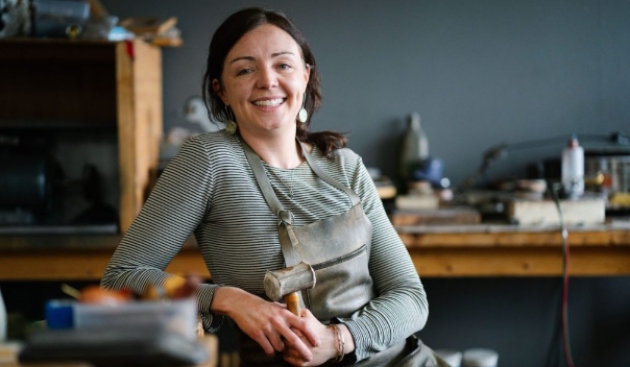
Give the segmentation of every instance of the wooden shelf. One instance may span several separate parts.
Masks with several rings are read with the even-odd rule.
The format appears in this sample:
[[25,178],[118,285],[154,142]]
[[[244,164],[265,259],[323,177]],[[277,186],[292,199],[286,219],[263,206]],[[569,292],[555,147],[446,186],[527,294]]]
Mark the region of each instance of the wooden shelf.
[[95,133],[107,128],[117,132],[119,191],[119,225],[121,232],[125,232],[141,208],[156,174],[159,160],[159,147],[162,134],[162,65],[160,49],[141,40],[118,42],[75,40],[22,39],[0,39],[0,129],[25,129],[31,131],[99,129]]
[[27,129],[32,131],[35,130],[45,131],[49,130],[60,131],[77,131],[97,129],[104,130],[116,130],[116,123],[115,119],[111,121],[102,121],[96,122],[92,121],[88,122],[79,120],[78,121],[74,121],[67,119],[47,119],[37,120],[33,119],[13,120],[8,120],[0,120],[0,129],[5,130],[22,130]]

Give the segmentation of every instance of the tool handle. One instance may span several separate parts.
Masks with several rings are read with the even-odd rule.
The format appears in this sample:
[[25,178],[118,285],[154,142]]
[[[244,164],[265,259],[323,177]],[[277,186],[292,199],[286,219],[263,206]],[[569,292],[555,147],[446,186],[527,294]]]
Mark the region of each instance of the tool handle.
[[301,309],[299,292],[294,292],[285,296],[285,302],[287,306],[287,307],[294,315],[301,316]]

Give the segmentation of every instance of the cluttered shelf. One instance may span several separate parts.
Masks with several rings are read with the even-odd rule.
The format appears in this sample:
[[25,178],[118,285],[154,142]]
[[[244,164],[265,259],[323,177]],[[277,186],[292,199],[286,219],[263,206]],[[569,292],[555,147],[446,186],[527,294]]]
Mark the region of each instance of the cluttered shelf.
[[[468,277],[521,276],[554,276],[562,274],[562,239],[557,227],[547,226],[491,225],[480,224],[476,225],[408,225],[395,227],[408,249],[417,270],[422,277]],[[99,280],[121,236],[87,236],[3,236],[0,242],[0,280]],[[570,274],[578,276],[615,276],[630,275],[630,222],[618,221],[599,225],[569,227],[570,263]],[[168,266],[168,271],[182,274],[192,271],[205,276],[210,276],[192,238]]]

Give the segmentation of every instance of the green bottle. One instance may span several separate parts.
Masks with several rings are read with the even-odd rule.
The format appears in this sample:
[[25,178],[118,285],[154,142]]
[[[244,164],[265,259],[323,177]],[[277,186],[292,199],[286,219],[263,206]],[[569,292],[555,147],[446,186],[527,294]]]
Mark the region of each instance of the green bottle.
[[417,112],[413,112],[408,116],[406,132],[403,139],[401,155],[400,170],[401,178],[405,183],[413,180],[413,172],[419,165],[429,157],[429,147],[427,138],[421,126],[421,120],[420,116]]

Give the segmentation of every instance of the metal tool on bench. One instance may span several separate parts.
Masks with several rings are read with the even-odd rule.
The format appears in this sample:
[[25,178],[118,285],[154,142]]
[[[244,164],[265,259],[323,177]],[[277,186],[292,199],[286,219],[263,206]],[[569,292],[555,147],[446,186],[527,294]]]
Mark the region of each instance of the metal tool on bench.
[[271,300],[278,301],[284,297],[288,309],[295,315],[300,316],[301,310],[300,291],[313,288],[316,282],[316,277],[313,268],[308,264],[304,262],[298,263],[300,264],[275,271],[268,271],[264,278],[264,287],[266,294]]

